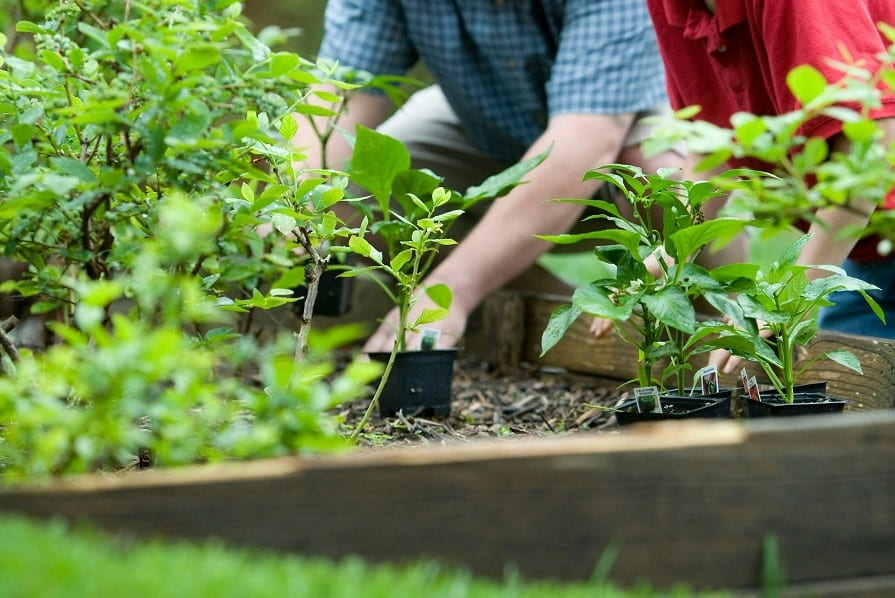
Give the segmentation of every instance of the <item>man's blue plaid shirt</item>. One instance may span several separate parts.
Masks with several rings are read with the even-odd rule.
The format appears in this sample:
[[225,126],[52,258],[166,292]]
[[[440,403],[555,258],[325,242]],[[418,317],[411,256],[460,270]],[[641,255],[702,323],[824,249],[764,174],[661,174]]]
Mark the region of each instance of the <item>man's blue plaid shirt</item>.
[[488,155],[510,162],[518,160],[542,132],[550,115],[567,113],[588,114],[613,114],[639,111],[661,106],[666,102],[663,68],[644,0],[329,0],[320,56],[338,60],[342,64],[378,74],[404,74],[420,58],[433,74],[471,139]]

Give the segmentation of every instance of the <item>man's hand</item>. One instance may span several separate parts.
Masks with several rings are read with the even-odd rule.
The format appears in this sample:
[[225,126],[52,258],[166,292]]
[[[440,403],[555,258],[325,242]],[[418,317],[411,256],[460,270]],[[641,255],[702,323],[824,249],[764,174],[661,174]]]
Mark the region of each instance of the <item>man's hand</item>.
[[614,325],[612,320],[604,318],[595,317],[591,323],[590,328],[591,333],[593,333],[596,338],[602,338],[612,330]]
[[[435,348],[443,349],[455,347],[464,333],[469,313],[460,305],[455,303],[450,308],[446,317],[441,320],[425,325],[427,329],[436,329],[441,332]],[[390,352],[394,346],[398,325],[398,308],[393,308],[386,316],[376,331],[368,340],[363,348],[364,352]],[[412,323],[424,309],[438,308],[423,292],[414,304],[408,319]],[[406,337],[406,347],[409,351],[418,349],[420,344],[420,333],[408,333]]]

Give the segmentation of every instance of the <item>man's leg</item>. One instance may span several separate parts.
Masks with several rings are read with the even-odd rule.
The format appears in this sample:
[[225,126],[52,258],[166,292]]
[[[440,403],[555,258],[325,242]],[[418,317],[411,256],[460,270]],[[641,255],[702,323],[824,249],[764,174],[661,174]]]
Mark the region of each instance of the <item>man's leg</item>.
[[478,184],[489,176],[509,166],[486,156],[474,147],[463,131],[457,118],[444,96],[439,86],[433,85],[417,92],[388,120],[379,127],[378,131],[402,141],[412,156],[412,166],[417,169],[426,168],[443,177],[445,186],[463,193],[470,186]]

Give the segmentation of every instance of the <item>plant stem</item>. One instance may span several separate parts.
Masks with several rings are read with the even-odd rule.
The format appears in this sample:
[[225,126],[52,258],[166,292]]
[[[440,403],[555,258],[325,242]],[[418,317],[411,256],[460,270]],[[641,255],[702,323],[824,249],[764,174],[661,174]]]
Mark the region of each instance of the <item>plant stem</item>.
[[390,354],[378,386],[362,418],[349,438],[354,442],[360,434],[371,417],[372,413],[378,402],[390,375],[396,356],[399,351],[398,344],[398,338],[396,337],[392,350]]
[[793,378],[793,363],[794,359],[793,352],[789,336],[784,329],[778,341],[782,350],[781,361],[783,365],[782,370],[782,384],[784,393],[783,398],[786,403],[794,403]]
[[321,276],[326,269],[329,257],[321,255],[313,244],[308,230],[304,226],[300,226],[295,229],[295,233],[306,253],[310,256],[310,260],[305,269],[306,273],[305,280],[307,291],[299,326],[296,336],[296,344],[294,358],[295,363],[301,363],[306,359],[308,351],[308,339],[310,331],[314,305],[316,301]]
[[[6,333],[5,326],[9,320],[3,322],[4,326],[0,327],[0,344],[11,360],[14,363],[18,362],[20,358],[16,348],[12,340]],[[13,322],[10,328],[16,324]]]
[[652,375],[653,359],[647,358],[645,348],[651,347],[655,339],[653,332],[652,318],[648,310],[644,306],[642,311],[643,331],[643,343],[638,349],[638,357],[639,361],[638,370],[638,378],[640,386],[647,387],[652,385]]

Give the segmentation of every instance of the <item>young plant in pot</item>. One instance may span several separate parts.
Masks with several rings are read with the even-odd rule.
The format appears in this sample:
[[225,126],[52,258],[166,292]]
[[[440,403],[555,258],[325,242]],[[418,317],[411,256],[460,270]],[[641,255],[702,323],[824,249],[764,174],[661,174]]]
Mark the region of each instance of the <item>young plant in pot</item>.
[[[586,219],[606,221],[615,227],[578,234],[540,236],[545,240],[565,244],[588,240],[609,242],[594,249],[596,258],[610,267],[614,275],[577,288],[569,305],[561,306],[553,313],[542,336],[542,355],[557,343],[580,314],[612,320],[619,336],[638,350],[638,372],[635,399],[616,407],[618,423],[655,419],[690,417],[729,417],[731,390],[699,396],[685,385],[693,356],[707,350],[700,342],[712,331],[697,321],[694,300],[709,295],[724,295],[727,291],[725,283],[714,278],[695,260],[709,244],[723,244],[738,234],[749,222],[741,219],[723,218],[703,221],[701,208],[718,193],[710,183],[675,180],[673,169],[664,169],[652,176],[635,167],[613,164],[589,171],[584,179],[596,179],[617,187],[630,206],[632,215],[626,218],[614,204],[594,199],[567,199],[557,200],[580,203],[597,212]],[[671,381],[671,392],[660,394],[667,381]],[[659,375],[654,370],[663,360],[667,363]],[[707,381],[711,379],[711,372],[701,372]]]
[[[436,284],[421,290],[421,283],[432,266],[440,248],[457,243],[446,235],[451,224],[472,206],[482,201],[501,197],[522,182],[520,178],[546,158],[546,153],[526,160],[486,179],[481,185],[470,187],[464,194],[441,187],[443,179],[429,171],[410,168],[410,154],[401,142],[384,134],[358,126],[351,163],[347,170],[351,181],[370,192],[376,202],[357,202],[353,204],[363,213],[363,221],[357,233],[349,239],[349,249],[372,264],[346,270],[342,276],[357,276],[369,271],[384,273],[395,285],[394,289],[377,277],[373,277],[398,309],[395,343],[389,353],[372,353],[371,358],[385,362],[385,370],[368,408],[354,432],[355,437],[360,433],[377,404],[381,415],[389,417],[400,410],[449,414],[455,349],[436,349],[436,339],[420,328],[446,317],[452,300],[452,292],[445,284]],[[423,310],[416,316],[413,308],[422,290],[437,307]],[[407,332],[422,332],[422,347],[407,347]],[[385,246],[383,252],[366,239],[368,232]]]
[[[884,322],[884,315],[879,306],[866,292],[878,287],[848,275],[839,267],[797,265],[797,259],[811,235],[804,235],[790,245],[780,258],[764,270],[752,264],[731,264],[713,272],[716,278],[729,280],[737,287],[738,293],[735,299],[713,296],[708,299],[728,317],[729,323],[711,325],[718,336],[707,341],[708,345],[729,350],[732,354],[756,362],[766,374],[773,387],[772,391],[760,392],[755,378],[743,382],[750,399],[747,403],[750,417],[840,412],[846,404],[846,400],[827,397],[823,385],[796,386],[797,379],[813,363],[822,359],[829,359],[858,373],[862,373],[860,362],[854,354],[846,350],[836,350],[819,355],[805,363],[796,365],[795,353],[798,346],[807,344],[817,333],[816,308],[832,305],[828,298],[835,291],[852,291],[860,293],[874,313]],[[813,269],[824,270],[830,274],[812,280],[808,274]]]

